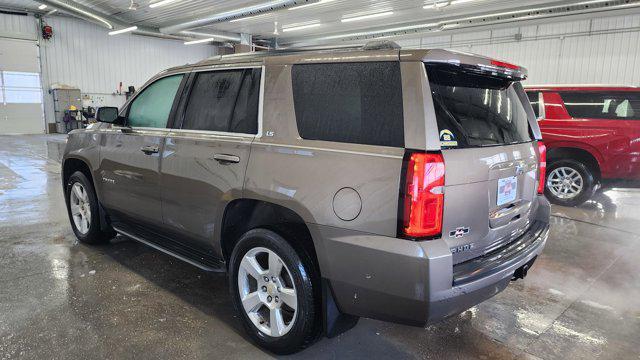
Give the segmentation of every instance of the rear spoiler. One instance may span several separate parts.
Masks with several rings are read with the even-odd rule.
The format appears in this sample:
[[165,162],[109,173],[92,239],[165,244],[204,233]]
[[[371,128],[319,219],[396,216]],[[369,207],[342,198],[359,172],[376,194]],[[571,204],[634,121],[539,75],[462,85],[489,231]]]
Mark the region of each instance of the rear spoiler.
[[478,55],[467,53],[440,49],[428,50],[426,55],[421,60],[427,63],[442,63],[464,67],[472,67],[481,71],[496,75],[512,78],[516,80],[525,80],[528,76],[528,72],[526,68],[506,62]]

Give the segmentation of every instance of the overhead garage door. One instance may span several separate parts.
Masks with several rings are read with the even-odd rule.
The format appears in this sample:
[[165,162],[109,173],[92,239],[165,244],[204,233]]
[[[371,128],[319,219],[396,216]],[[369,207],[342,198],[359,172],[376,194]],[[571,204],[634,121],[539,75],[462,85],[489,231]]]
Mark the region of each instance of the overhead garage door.
[[42,102],[42,93],[39,68],[38,49],[35,41],[30,41],[0,38],[0,134],[24,134],[45,133]]

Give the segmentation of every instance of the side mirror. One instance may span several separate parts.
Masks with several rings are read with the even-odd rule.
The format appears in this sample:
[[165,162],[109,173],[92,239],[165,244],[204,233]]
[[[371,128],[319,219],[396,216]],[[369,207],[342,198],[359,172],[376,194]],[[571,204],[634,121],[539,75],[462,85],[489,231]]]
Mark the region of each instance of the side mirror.
[[96,121],[113,124],[116,123],[119,118],[118,113],[118,108],[116,107],[101,107],[97,109],[95,117]]

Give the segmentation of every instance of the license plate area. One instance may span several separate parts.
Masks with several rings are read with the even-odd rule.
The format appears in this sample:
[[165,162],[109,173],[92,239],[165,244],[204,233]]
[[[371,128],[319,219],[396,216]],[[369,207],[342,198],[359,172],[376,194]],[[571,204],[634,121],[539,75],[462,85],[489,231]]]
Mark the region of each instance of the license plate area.
[[497,198],[497,206],[499,206],[512,202],[516,199],[517,193],[517,188],[518,182],[516,176],[509,177],[503,178],[498,179]]

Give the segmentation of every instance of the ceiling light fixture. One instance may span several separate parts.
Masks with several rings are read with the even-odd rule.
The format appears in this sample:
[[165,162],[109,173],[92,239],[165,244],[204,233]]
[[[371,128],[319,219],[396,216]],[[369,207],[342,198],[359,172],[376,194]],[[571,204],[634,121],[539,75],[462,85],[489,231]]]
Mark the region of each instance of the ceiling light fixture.
[[42,5],[38,6],[38,9],[43,10],[48,7],[47,6],[46,4],[40,4]]
[[320,23],[313,23],[315,24],[299,25],[301,26],[284,27],[282,28],[282,32],[286,32],[302,30],[306,29],[313,28],[317,27],[321,25]]
[[389,11],[385,12],[366,15],[350,17],[343,17],[340,22],[348,22],[364,20],[368,19],[381,17],[393,15],[393,11]]
[[178,0],[162,0],[157,2],[149,4],[149,7],[152,8],[160,7],[174,2]]
[[190,45],[204,43],[211,42],[215,40],[214,38],[204,38],[206,39],[202,39],[190,41],[184,42],[184,45]]
[[473,2],[479,0],[450,0],[448,1],[437,1],[427,4],[422,7],[425,9],[439,9],[447,6],[460,4],[465,3]]
[[111,35],[115,35],[120,34],[137,30],[138,27],[136,26],[132,26],[130,27],[113,31],[112,31],[107,34]]
[[318,1],[313,3],[301,5],[289,8],[288,10],[296,10],[309,7],[327,3],[334,1],[336,0],[320,0]]

